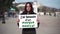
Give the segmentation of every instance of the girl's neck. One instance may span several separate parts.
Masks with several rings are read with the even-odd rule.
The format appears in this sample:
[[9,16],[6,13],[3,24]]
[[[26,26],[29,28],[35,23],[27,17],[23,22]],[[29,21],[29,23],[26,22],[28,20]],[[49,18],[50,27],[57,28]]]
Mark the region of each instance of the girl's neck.
[[26,13],[29,14],[29,12]]

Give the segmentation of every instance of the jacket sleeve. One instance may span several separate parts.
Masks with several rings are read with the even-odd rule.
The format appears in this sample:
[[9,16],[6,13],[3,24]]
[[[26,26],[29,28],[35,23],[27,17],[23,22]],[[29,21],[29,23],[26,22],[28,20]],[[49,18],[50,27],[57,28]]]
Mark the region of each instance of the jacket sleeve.
[[19,28],[19,20],[17,18],[17,25]]
[[19,28],[19,24],[20,20],[19,17],[17,17],[17,25]]
[[37,25],[39,29],[40,22],[39,18],[38,20],[37,18]]
[[18,28],[19,27],[19,23],[17,23]]

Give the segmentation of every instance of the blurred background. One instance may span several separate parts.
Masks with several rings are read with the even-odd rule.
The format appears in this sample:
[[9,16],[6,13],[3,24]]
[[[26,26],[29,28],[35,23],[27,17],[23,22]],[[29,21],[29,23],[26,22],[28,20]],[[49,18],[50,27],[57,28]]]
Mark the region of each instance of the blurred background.
[[22,29],[19,29],[17,25],[17,20],[20,12],[21,14],[23,10],[24,12],[24,7],[26,2],[31,2],[34,7],[36,4],[37,8],[38,14],[37,12],[38,16],[39,20],[40,20],[40,24],[39,28],[36,29],[36,34],[60,34],[60,0],[0,0],[0,34],[22,34]]

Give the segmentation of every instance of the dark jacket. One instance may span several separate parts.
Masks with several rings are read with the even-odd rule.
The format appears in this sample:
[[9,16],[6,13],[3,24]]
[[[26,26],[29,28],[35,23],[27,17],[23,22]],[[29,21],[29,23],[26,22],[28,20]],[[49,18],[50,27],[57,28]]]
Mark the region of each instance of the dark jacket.
[[22,14],[21,12],[21,15],[30,14],[35,14],[37,13],[31,12],[32,13],[27,13],[25,10]]

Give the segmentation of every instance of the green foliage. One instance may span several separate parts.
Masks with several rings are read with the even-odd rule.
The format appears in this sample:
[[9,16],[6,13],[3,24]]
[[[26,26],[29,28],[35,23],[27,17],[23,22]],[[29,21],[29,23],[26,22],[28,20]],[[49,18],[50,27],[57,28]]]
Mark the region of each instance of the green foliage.
[[0,8],[1,8],[5,9],[3,8],[8,8],[13,4],[11,3],[15,0],[0,0]]
[[9,6],[15,9],[15,11],[19,11],[17,7],[13,6]]

